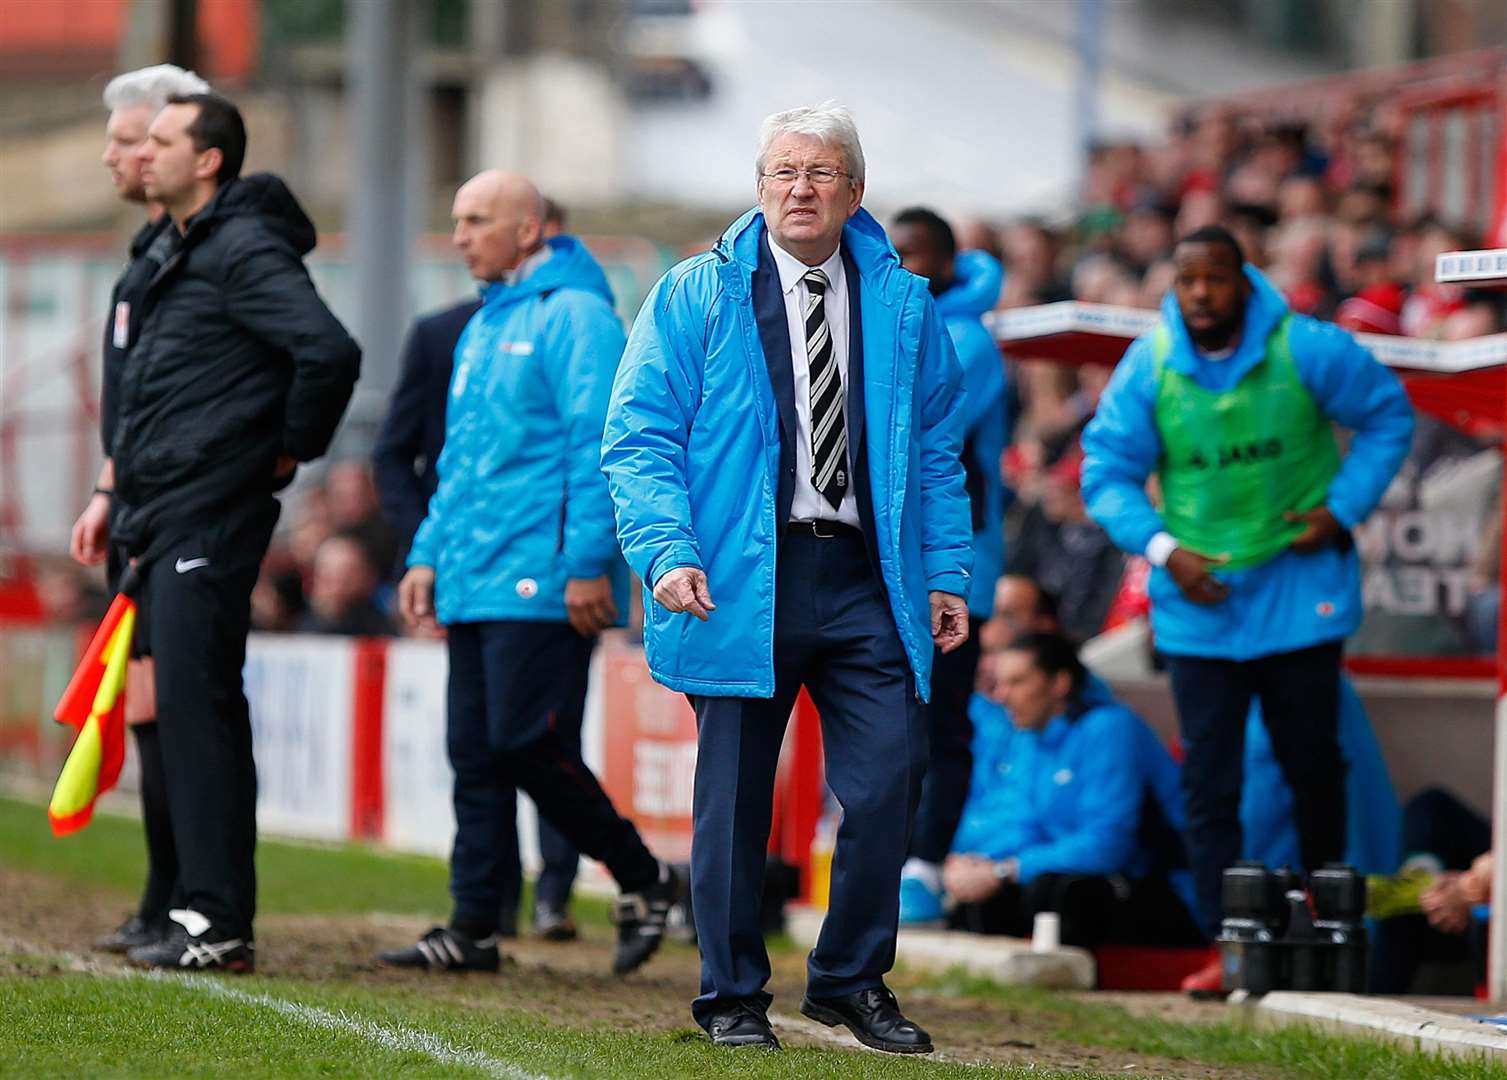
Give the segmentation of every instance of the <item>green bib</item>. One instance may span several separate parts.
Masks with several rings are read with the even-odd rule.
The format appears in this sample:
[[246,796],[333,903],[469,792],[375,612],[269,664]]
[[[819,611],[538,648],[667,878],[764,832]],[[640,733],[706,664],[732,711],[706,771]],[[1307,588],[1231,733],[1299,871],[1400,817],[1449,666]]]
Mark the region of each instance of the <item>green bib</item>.
[[1164,451],[1158,469],[1166,528],[1180,546],[1211,557],[1227,556],[1226,569],[1256,566],[1278,555],[1306,526],[1282,520],[1285,511],[1305,511],[1322,505],[1341,461],[1331,425],[1300,380],[1290,348],[1288,316],[1267,339],[1265,356],[1229,392],[1210,391],[1165,363],[1171,351],[1171,333],[1160,323],[1153,333],[1152,345],[1157,381],[1155,416]]

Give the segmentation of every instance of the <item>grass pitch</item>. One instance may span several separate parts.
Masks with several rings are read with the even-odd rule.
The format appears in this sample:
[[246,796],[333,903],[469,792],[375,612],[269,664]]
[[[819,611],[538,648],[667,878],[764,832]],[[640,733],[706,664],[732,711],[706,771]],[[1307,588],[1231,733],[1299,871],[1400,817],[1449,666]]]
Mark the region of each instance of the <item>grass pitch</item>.
[[0,1077],[507,1077],[843,1077],[1082,1076],[1263,1077],[1393,1080],[1507,1078],[1507,1071],[1486,1064],[1418,1055],[1381,1042],[1324,1035],[1304,1029],[1253,1031],[1232,1022],[1223,1010],[1177,1010],[1178,1020],[1131,1013],[1088,997],[1009,989],[962,976],[936,978],[898,971],[892,981],[909,1011],[932,1030],[942,1053],[928,1060],[875,1055],[797,1015],[802,958],[788,943],[774,949],[775,1024],[788,1049],[782,1054],[716,1051],[691,1024],[686,1007],[697,986],[695,950],[669,945],[644,971],[624,981],[607,975],[611,935],[604,902],[577,899],[584,941],[567,947],[523,940],[507,950],[517,958],[500,976],[435,977],[386,971],[371,961],[374,949],[408,940],[446,910],[445,867],[437,860],[389,855],[358,847],[263,842],[259,850],[261,974],[246,978],[139,974],[87,950],[88,942],[125,913],[142,878],[140,824],[104,815],[80,835],[59,842],[50,837],[40,805],[0,798]]

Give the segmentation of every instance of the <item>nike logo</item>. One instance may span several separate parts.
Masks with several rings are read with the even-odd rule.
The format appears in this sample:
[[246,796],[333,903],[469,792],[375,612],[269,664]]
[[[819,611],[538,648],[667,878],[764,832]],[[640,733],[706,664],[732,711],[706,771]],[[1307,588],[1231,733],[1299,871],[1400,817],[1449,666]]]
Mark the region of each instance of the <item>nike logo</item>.
[[185,559],[179,558],[175,563],[175,569],[177,573],[182,574],[194,569],[209,565],[209,560],[205,557],[190,559]]

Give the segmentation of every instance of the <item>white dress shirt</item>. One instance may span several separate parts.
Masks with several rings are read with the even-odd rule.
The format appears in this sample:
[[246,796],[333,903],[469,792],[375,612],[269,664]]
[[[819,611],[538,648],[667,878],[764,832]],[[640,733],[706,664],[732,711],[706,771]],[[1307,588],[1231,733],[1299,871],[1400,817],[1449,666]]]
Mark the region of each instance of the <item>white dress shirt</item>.
[[804,312],[811,296],[802,277],[812,269],[822,269],[830,283],[825,295],[825,313],[843,391],[844,422],[848,430],[849,478],[853,475],[851,464],[856,455],[846,414],[848,387],[849,312],[844,266],[839,248],[821,266],[812,268],[781,248],[771,235],[770,246],[780,280],[784,301],[791,347],[797,426],[795,457],[796,474],[790,521],[835,520],[860,529],[854,483],[849,482],[836,512],[812,483],[810,372],[806,343]]

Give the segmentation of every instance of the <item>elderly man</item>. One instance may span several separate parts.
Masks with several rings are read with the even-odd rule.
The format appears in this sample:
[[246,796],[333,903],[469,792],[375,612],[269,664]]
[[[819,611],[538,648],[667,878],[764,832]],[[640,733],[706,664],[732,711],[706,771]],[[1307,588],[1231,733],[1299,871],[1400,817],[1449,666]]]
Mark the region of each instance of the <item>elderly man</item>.
[[843,1024],[871,1048],[904,1053],[930,1052],[930,1035],[904,1017],[882,978],[894,962],[900,871],[927,761],[926,710],[934,646],[950,652],[967,638],[971,531],[962,464],[963,398],[960,367],[924,280],[905,271],[879,224],[863,210],[864,158],[848,111],[831,104],[774,114],[764,122],[756,165],[758,206],[732,224],[714,249],[667,272],[641,309],[615,384],[602,451],[624,553],[646,584],[646,654],[655,679],[690,696],[700,733],[693,810],[692,897],[702,955],[702,993],[692,1011],[716,1045],[778,1047],[767,1017],[769,964],[760,932],[759,900],[777,759],[787,718],[803,684],[821,709],[829,785],[843,808],[827,920],[809,962],[803,1013],[827,1025]]
[[[201,93],[209,86],[195,74],[166,63],[118,75],[106,87],[102,98],[109,112],[103,161],[121,200],[145,206],[147,219],[131,240],[128,265],[113,288],[111,308],[105,323],[102,373],[101,438],[105,459],[89,502],[73,528],[69,554],[83,565],[97,565],[109,556],[111,492],[114,486],[114,464],[110,454],[117,420],[121,373],[140,324],[143,293],[164,258],[164,245],[158,243],[169,223],[161,203],[146,196],[139,153],[146,141],[149,125],[171,95]],[[130,668],[127,717],[137,745],[143,821],[147,844],[147,879],[137,911],[95,945],[107,951],[120,952],[155,941],[167,933],[178,873],[167,799],[149,659],[137,659]],[[116,557],[110,560],[109,577],[113,588],[123,567]]]
[[462,185],[454,200],[454,242],[483,290],[483,304],[457,342],[436,491],[413,540],[399,592],[400,611],[413,624],[445,624],[449,663],[447,734],[457,827],[451,862],[452,917],[448,926],[432,928],[414,946],[381,955],[390,964],[446,971],[497,970],[502,859],[515,857],[514,788],[527,792],[545,819],[580,851],[605,863],[621,888],[614,972],[634,971],[656,951],[680,883],[617,812],[582,759],[578,740],[591,654],[599,631],[620,622],[627,577],[613,535],[610,499],[598,466],[603,419],[624,339],[601,268],[574,237],[542,238],[543,199],[532,183],[516,174],[488,170]]

